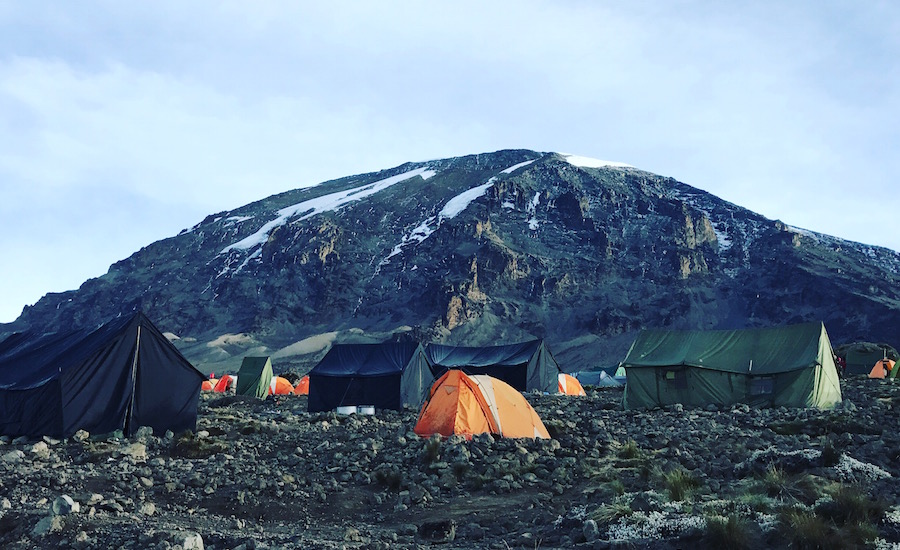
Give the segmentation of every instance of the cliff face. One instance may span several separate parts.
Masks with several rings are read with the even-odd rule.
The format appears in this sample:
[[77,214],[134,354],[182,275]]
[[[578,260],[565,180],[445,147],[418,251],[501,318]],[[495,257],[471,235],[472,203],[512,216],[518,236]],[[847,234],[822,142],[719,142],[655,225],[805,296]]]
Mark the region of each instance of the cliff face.
[[616,364],[640,328],[735,328],[823,320],[834,343],[856,340],[899,342],[900,256],[896,252],[797,229],[763,217],[670,178],[616,165],[592,167],[564,155],[516,150],[404,165],[386,171],[349,177],[273,196],[232,211],[214,214],[179,235],[149,245],[74,291],[46,296],[11,325],[0,325],[0,334],[30,326],[45,330],[99,323],[125,311],[142,308],[161,329],[181,336],[178,344],[197,365],[213,365],[250,352],[271,353],[285,361],[310,361],[332,341],[404,338],[483,344],[544,337],[568,371]]

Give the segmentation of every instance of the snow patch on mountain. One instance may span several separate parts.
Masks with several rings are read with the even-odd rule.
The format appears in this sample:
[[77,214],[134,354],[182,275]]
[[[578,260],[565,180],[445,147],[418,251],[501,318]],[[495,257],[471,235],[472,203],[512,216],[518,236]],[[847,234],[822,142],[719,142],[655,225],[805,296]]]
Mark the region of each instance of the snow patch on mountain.
[[508,174],[513,172],[522,167],[529,165],[538,159],[532,159],[515,165],[503,170],[501,173]]
[[631,165],[620,162],[602,160],[581,156],[564,153],[560,153],[566,161],[573,165],[578,167],[597,168],[607,167],[616,168],[635,168]]
[[534,196],[530,202],[526,206],[526,212],[530,214],[531,216],[528,221],[529,229],[533,230],[537,230],[539,226],[539,223],[536,217],[536,210],[540,200],[540,192],[536,192]]
[[310,199],[278,210],[276,218],[262,226],[259,230],[243,239],[224,248],[220,253],[227,253],[233,250],[247,250],[265,243],[272,230],[285,224],[293,217],[300,216],[297,220],[304,220],[324,212],[337,210],[349,203],[357,201],[379,192],[395,184],[418,176],[426,180],[437,173],[433,170],[423,167],[400,174],[358,187]]
[[[428,218],[416,227],[408,234],[403,236],[398,244],[393,247],[390,253],[379,262],[376,268],[376,274],[380,268],[389,263],[391,258],[400,254],[405,247],[411,244],[417,244],[422,242],[438,229],[443,221],[454,218],[466,209],[472,202],[486,193],[488,189],[494,185],[497,175],[489,179],[483,184],[467,190],[449,199],[437,215]],[[501,171],[500,174],[509,174],[534,162],[534,160],[529,160],[512,166]],[[508,208],[515,208],[514,204],[506,202],[501,206]]]

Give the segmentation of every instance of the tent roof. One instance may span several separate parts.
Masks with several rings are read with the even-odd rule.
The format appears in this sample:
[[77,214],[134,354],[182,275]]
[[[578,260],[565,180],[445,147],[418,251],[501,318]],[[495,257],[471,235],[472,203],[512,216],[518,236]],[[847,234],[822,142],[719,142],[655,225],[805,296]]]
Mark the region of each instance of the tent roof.
[[[132,315],[121,315],[104,324],[92,329],[75,329],[52,333],[42,333],[35,331],[16,333],[8,337],[0,343],[0,389],[23,390],[40,386],[51,380],[58,378],[62,373],[79,365],[98,351],[112,344],[123,333],[133,325],[155,328],[150,321],[143,313],[138,312]],[[205,379],[201,372],[197,371],[198,375]]]
[[410,363],[421,346],[415,342],[405,342],[399,343],[390,342],[377,344],[337,344],[332,347],[314,368],[310,371],[310,375],[342,377],[349,376],[381,376],[393,374],[400,374]]
[[455,346],[439,344],[429,344],[426,349],[426,354],[433,365],[451,368],[467,366],[477,367],[494,366],[517,366],[529,362],[533,355],[537,352],[543,341],[539,339],[520,343],[496,346],[474,347]]
[[823,323],[815,322],[779,327],[736,330],[696,331],[646,330],[640,332],[623,362],[626,368],[678,366],[690,366],[728,372],[760,375],[791,371],[806,368],[831,358],[831,347]]

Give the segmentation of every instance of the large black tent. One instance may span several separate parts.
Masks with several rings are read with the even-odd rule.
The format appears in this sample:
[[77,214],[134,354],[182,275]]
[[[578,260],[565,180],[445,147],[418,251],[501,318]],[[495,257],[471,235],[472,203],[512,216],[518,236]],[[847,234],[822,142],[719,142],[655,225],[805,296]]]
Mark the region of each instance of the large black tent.
[[404,405],[419,406],[433,380],[422,345],[414,343],[353,344],[335,344],[309,373],[309,390],[308,411],[313,412],[333,410],[340,406],[370,405],[380,409],[401,410]]
[[150,426],[157,433],[195,429],[200,388],[204,375],[193,367],[143,313],[121,316],[93,330],[81,329],[45,334],[32,332],[16,333],[0,342],[0,435],[69,437],[80,429],[95,433],[108,433],[119,429],[129,436],[142,426]]
[[505,345],[481,347],[467,347],[438,344],[429,344],[425,351],[436,379],[449,369],[459,369],[468,374],[485,374],[504,381],[519,391],[539,390],[543,392],[558,393],[558,376],[561,370],[543,340],[534,340],[525,342]]

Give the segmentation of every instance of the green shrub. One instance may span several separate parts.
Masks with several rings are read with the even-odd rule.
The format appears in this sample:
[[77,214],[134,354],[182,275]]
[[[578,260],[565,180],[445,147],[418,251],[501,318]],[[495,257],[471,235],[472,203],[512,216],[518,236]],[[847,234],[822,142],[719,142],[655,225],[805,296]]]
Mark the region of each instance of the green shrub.
[[832,492],[831,499],[818,504],[816,508],[817,513],[840,526],[868,523],[877,523],[883,516],[888,507],[883,501],[870,499],[868,495],[858,487],[844,485],[840,485]]
[[641,458],[643,453],[639,446],[633,439],[630,439],[620,446],[618,450],[618,456],[623,459],[627,460]]
[[607,524],[612,523],[623,517],[626,517],[632,514],[632,510],[629,504],[621,502],[615,502],[601,506],[594,511],[591,515],[591,519],[600,524]]
[[426,464],[430,464],[437,461],[440,457],[441,447],[442,442],[441,437],[437,434],[436,434],[425,441],[423,449],[423,459]]
[[842,548],[838,545],[831,526],[822,518],[810,511],[794,508],[785,508],[779,516],[780,530],[785,538],[793,547],[801,549],[821,549]]
[[822,457],[824,466],[829,467],[837,465],[840,460],[841,452],[834,444],[831,438],[825,437],[822,444]]

